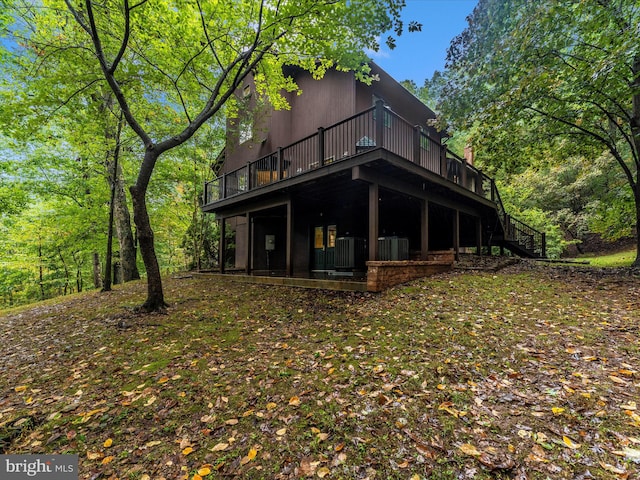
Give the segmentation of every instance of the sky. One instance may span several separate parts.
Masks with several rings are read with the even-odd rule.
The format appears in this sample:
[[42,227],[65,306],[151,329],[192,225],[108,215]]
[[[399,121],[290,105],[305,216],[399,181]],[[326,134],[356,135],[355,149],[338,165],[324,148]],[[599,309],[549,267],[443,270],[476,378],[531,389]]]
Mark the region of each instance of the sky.
[[431,78],[435,70],[443,71],[446,57],[446,52],[451,40],[457,35],[462,32],[467,25],[466,18],[477,4],[479,0],[406,0],[406,6],[402,12],[405,28],[412,19],[422,24],[422,31],[412,33],[404,32],[402,36],[396,38],[396,48],[391,50],[382,42],[382,49],[378,52],[368,52],[371,59],[394,78],[399,81],[409,79],[415,81],[417,85],[421,86],[425,79]]

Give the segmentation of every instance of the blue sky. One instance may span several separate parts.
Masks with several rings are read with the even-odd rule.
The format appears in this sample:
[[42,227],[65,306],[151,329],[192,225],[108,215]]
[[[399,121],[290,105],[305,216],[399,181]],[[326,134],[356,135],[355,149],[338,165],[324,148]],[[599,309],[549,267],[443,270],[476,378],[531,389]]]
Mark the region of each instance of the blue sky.
[[390,50],[384,45],[380,52],[370,53],[371,59],[397,80],[401,81],[407,79],[414,80],[419,86],[423,84],[424,80],[431,77],[435,70],[443,70],[446,57],[446,52],[451,40],[467,26],[466,18],[477,4],[478,0],[406,0],[406,6],[401,13],[406,26],[412,19],[422,24],[422,31],[412,33],[404,32],[402,36],[396,39],[396,46],[395,50]]

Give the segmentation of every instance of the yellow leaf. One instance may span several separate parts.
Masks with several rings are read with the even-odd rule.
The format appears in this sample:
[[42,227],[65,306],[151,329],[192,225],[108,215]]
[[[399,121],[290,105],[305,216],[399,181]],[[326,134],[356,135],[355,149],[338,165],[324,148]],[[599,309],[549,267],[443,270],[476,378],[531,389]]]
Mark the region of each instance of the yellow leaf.
[[104,465],[105,465],[111,462],[116,457],[112,456],[108,456],[103,459],[101,463]]
[[329,468],[325,467],[322,467],[318,469],[316,473],[319,478],[323,478],[328,475],[330,474],[330,472]]
[[628,382],[616,376],[610,375],[609,374],[609,379],[616,383],[623,385],[628,385]]
[[202,477],[198,474],[197,473],[193,475],[192,480],[202,480]]
[[459,449],[464,453],[471,456],[480,456],[481,452],[477,450],[477,448],[471,444],[466,443],[459,446]]
[[159,441],[151,441],[147,443],[146,442],[145,447],[150,448],[161,444],[163,442]]
[[194,451],[192,447],[187,447],[182,450],[182,454],[186,456],[193,452]]
[[15,387],[15,392],[22,392],[26,390],[28,386],[22,385],[20,386]]
[[564,412],[565,410],[565,408],[559,407],[552,407],[552,411],[554,415],[558,415]]
[[293,396],[289,401],[289,405],[294,406],[299,406],[301,403],[300,398],[296,396]]
[[87,452],[87,458],[90,460],[96,460],[103,457],[104,455],[100,452]]
[[286,426],[285,428],[282,428],[276,431],[276,435],[281,436],[285,435],[287,430]]
[[563,441],[566,446],[571,449],[579,449],[581,445],[574,442],[568,437],[567,436],[563,436]]
[[329,434],[327,433],[321,433],[317,434],[318,441],[323,441],[327,439],[329,436]]
[[153,396],[153,395],[145,402],[145,406],[149,406],[153,404],[156,400],[156,396]]
[[234,418],[225,421],[225,424],[230,425],[230,426],[238,424],[239,420]]
[[321,430],[316,427],[312,427],[311,429],[312,433],[317,434],[321,432]]
[[208,467],[203,467],[199,469],[197,473],[202,477],[209,475],[211,473],[211,469]]
[[277,408],[277,404],[273,402],[271,402],[266,405],[267,410],[272,410],[276,408]]
[[257,453],[257,449],[255,448],[251,448],[248,453],[247,456],[250,460],[252,460],[256,457]]
[[113,442],[111,438],[110,438],[106,440],[105,441],[103,445],[106,448],[108,448],[112,446]]
[[158,381],[159,384],[161,384],[165,383],[169,381],[169,378],[165,376],[165,377],[160,378]]
[[218,443],[210,450],[213,451],[222,451],[226,450],[229,446],[229,444],[227,443]]

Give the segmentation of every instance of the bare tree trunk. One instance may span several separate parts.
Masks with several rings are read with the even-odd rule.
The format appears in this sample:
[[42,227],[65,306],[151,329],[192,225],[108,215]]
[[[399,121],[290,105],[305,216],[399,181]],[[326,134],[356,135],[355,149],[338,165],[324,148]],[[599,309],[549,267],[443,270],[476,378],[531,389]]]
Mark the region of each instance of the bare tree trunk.
[[93,277],[94,287],[97,289],[101,289],[102,287],[101,268],[99,256],[98,252],[93,252]]
[[[155,311],[165,309],[166,305],[163,292],[161,274],[154,246],[154,235],[151,227],[146,205],[146,186],[141,188],[136,184],[130,188],[133,204],[134,219],[137,229],[141,255],[146,268],[147,280],[147,299],[141,307],[142,310],[149,311]],[[145,156],[149,155],[154,156],[154,153],[147,152]],[[151,163],[155,163],[154,159]],[[157,154],[155,156],[157,160]]]

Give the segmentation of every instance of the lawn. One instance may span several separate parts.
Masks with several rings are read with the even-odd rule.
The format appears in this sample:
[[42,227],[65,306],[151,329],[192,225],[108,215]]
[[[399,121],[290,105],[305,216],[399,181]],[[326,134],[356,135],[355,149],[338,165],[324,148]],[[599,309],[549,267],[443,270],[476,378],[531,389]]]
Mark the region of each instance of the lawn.
[[522,263],[495,272],[456,271],[397,287],[382,294],[348,293],[241,284],[198,277],[166,278],[164,287],[171,305],[166,314],[136,315],[132,307],[142,302],[147,287],[142,283],[127,284],[108,294],[89,293],[0,314],[0,341],[4,347],[0,363],[0,444],[7,453],[78,453],[82,479],[212,479],[233,477],[251,479],[494,479],[637,478],[640,474],[640,323],[640,279],[631,275]]
[[594,256],[584,256],[579,258],[580,261],[587,261],[591,266],[600,267],[630,267],[636,258],[636,248],[631,249],[606,255]]

